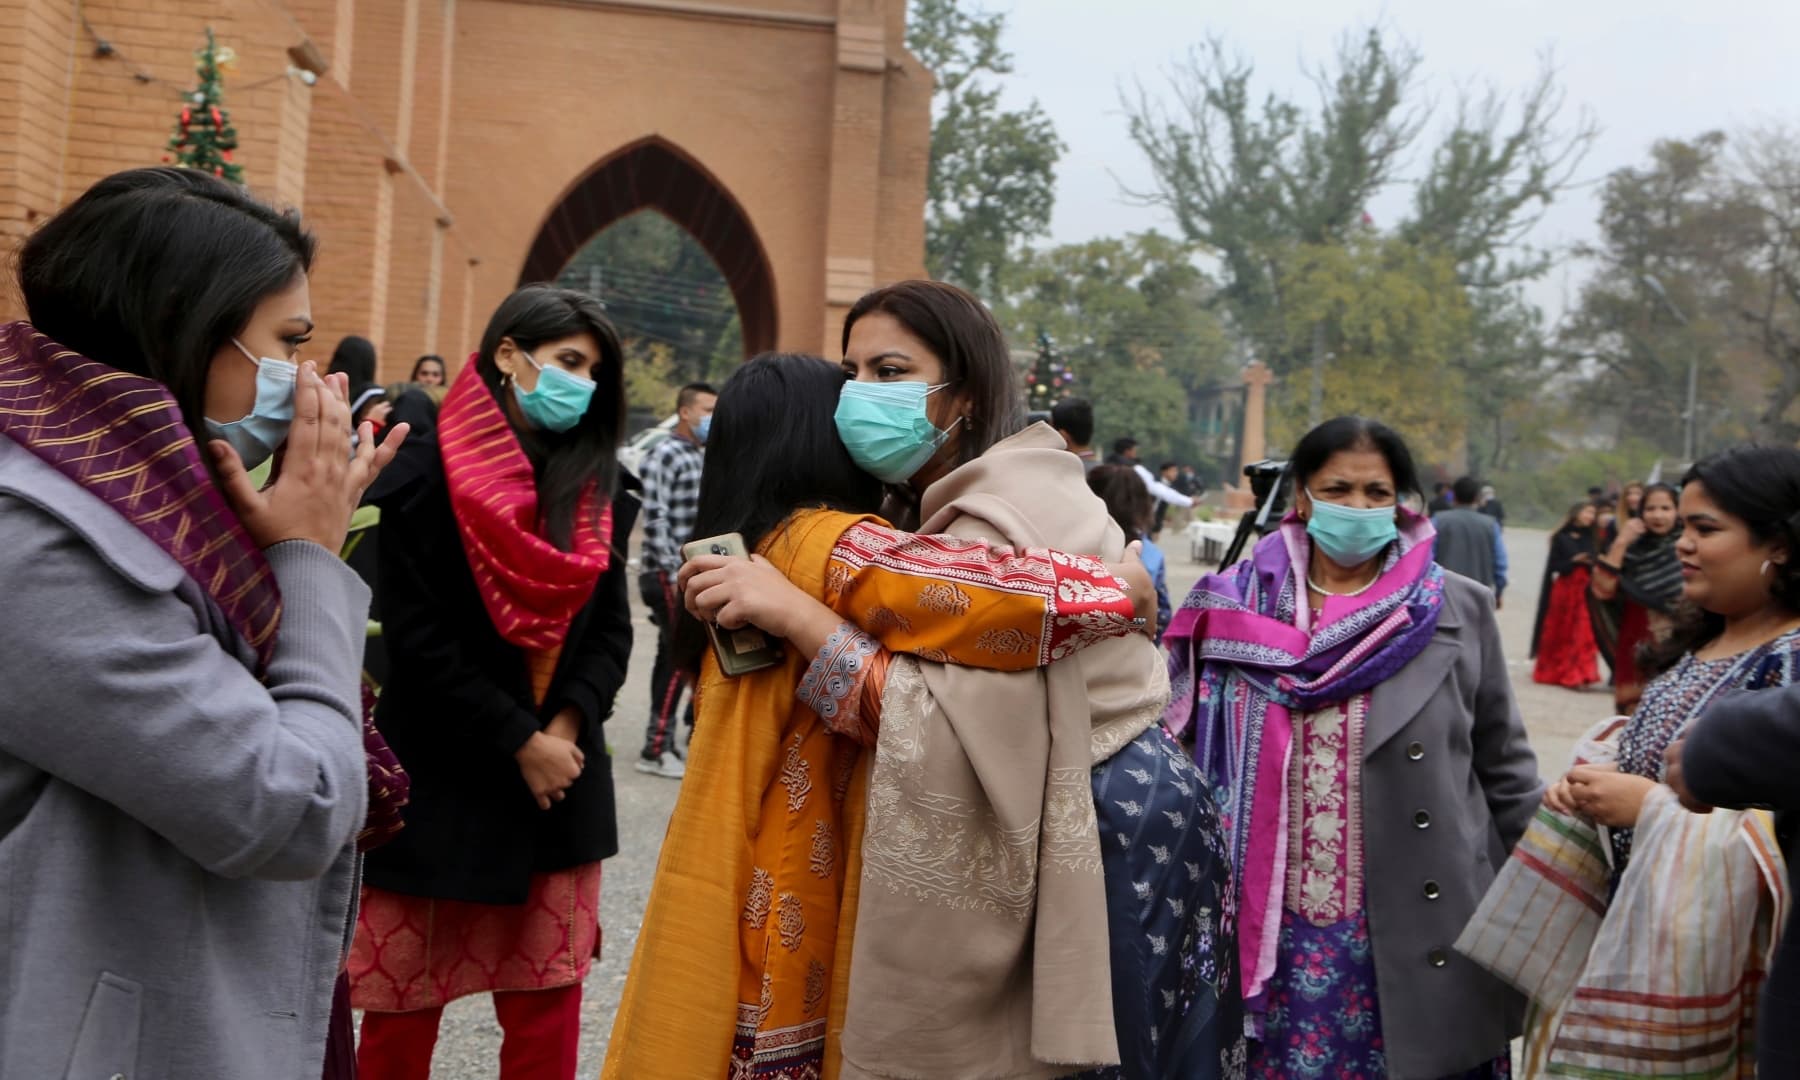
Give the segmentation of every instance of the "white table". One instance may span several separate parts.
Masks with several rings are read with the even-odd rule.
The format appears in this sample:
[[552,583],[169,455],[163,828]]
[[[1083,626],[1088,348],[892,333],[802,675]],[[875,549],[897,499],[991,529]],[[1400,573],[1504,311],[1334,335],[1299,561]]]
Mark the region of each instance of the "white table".
[[1205,521],[1196,520],[1190,523],[1186,530],[1190,551],[1190,562],[1218,562],[1235,536],[1237,527],[1235,522]]

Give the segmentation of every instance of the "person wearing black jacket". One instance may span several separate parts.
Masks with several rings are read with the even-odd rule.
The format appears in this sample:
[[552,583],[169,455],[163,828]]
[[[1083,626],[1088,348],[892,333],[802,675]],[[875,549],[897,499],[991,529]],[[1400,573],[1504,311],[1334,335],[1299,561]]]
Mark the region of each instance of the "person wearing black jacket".
[[614,462],[624,400],[620,343],[596,302],[583,294],[532,285],[504,301],[440,410],[435,436],[411,441],[373,496],[382,513],[379,575],[389,672],[378,706],[378,722],[414,781],[404,830],[366,862],[364,895],[350,967],[353,1003],[366,1010],[358,1061],[363,1079],[426,1078],[443,1004],[467,993],[492,993],[504,1037],[498,1073],[505,1080],[574,1076],[582,980],[598,950],[600,862],[618,849],[613,784],[602,728],[624,679],[631,646],[624,548],[638,509],[636,482]]
[[[1800,685],[1764,691],[1739,693],[1720,699],[1695,722],[1684,739],[1668,748],[1666,781],[1689,809],[1708,813],[1712,807],[1775,809],[1776,831],[1788,869],[1790,894],[1800,885],[1800,782]],[[1759,1077],[1800,1077],[1800,941],[1790,920],[1763,991],[1756,1044]]]

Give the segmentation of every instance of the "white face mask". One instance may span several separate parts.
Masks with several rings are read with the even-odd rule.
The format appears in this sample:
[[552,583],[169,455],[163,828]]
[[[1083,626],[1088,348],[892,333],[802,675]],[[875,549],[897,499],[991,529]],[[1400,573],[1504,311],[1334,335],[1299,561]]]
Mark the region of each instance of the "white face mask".
[[234,337],[231,342],[248,359],[257,366],[256,397],[250,413],[244,417],[230,422],[219,422],[209,417],[204,420],[209,436],[227,442],[238,454],[246,470],[255,468],[270,458],[286,440],[294,418],[294,393],[297,380],[297,365],[291,361],[255,356]]

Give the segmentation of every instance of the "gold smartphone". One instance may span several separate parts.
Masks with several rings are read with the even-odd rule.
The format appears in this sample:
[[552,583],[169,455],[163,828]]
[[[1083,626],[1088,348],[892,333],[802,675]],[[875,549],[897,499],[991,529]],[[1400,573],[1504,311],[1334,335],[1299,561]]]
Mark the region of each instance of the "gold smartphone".
[[[732,678],[777,666],[783,660],[782,644],[753,626],[732,630],[707,622],[706,626],[716,658],[723,673]],[[741,535],[735,532],[689,542],[681,548],[684,561],[703,555],[719,555],[737,558],[749,558],[749,553]]]

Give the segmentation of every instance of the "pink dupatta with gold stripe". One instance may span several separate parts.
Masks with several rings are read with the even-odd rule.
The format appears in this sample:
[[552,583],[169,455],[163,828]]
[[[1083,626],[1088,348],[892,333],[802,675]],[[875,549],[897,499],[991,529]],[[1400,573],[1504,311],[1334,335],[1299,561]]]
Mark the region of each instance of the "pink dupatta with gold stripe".
[[440,410],[439,441],[452,503],[468,563],[494,627],[506,641],[527,650],[553,650],[561,645],[575,616],[591,597],[596,584],[611,562],[612,506],[590,489],[581,497],[572,551],[561,551],[540,535],[538,498],[534,469],[504,413],[481,376],[473,355],[455,382]]

